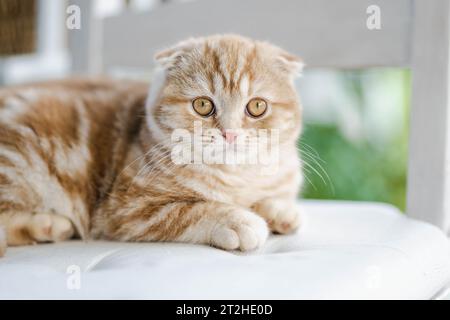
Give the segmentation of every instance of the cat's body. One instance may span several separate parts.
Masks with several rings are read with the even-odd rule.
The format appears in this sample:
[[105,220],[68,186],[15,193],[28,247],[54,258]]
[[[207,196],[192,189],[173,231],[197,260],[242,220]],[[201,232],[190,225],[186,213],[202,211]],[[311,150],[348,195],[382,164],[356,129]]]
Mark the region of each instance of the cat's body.
[[[109,80],[71,80],[2,89],[0,92],[0,224],[5,227],[9,246],[62,239],[74,234],[75,228],[81,237],[86,238],[89,233],[90,219],[98,206],[108,195],[119,170],[123,169],[129,148],[133,146],[143,114],[147,88],[145,84],[108,81]],[[56,216],[65,216],[72,222],[72,226]],[[62,225],[53,227],[53,223]]]
[[[23,245],[36,242],[57,241],[77,235],[82,238],[100,238],[129,241],[174,241],[209,244],[226,249],[250,250],[260,246],[267,237],[269,230],[284,233],[294,230],[300,224],[295,200],[302,180],[296,142],[301,129],[300,121],[301,111],[292,83],[293,70],[297,61],[276,47],[233,36],[217,36],[204,39],[195,39],[163,52],[156,57],[160,67],[148,93],[147,85],[143,83],[105,80],[73,80],[4,89],[0,91],[0,225],[4,228],[8,245]],[[200,121],[204,127],[221,129],[276,128],[280,134],[279,161],[268,165],[274,169],[272,174],[262,174],[259,165],[199,164],[174,164],[170,156],[173,145],[170,134],[179,127],[192,132],[193,121]],[[254,97],[263,97],[270,108],[259,120],[244,113],[245,106]],[[192,110],[193,101],[198,97],[207,97],[214,105],[214,115],[200,116]],[[222,131],[228,143],[229,134]]]

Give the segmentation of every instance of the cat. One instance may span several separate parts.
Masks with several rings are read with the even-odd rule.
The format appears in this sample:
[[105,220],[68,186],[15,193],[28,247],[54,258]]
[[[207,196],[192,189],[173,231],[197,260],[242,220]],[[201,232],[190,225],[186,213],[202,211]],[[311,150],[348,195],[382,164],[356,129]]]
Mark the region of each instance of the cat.
[[[270,231],[283,234],[295,231],[302,221],[296,200],[303,181],[300,158],[296,146],[302,127],[302,108],[294,86],[294,78],[300,74],[303,64],[300,59],[271,44],[235,35],[215,35],[186,40],[155,55],[156,70],[150,85],[141,82],[106,79],[70,79],[0,89],[0,225],[4,228],[7,246],[14,246],[65,240],[75,237],[124,241],[167,241],[204,244],[227,250],[254,250],[263,245]],[[174,164],[173,150],[177,142],[173,138],[173,132],[181,129],[193,135],[194,123],[200,124],[203,129],[218,129],[220,134],[201,133],[202,145],[223,144],[227,149],[238,144],[237,139],[251,130],[256,138],[260,129],[276,130],[278,134],[278,160],[265,165],[277,169],[268,174],[262,172],[260,164],[192,163]]]

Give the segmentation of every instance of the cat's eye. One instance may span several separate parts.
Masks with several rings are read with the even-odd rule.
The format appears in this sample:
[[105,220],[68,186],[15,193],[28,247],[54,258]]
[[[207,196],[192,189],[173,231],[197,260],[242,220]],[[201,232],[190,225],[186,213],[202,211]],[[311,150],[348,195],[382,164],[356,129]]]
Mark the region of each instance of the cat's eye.
[[209,99],[204,97],[200,97],[193,100],[192,105],[194,110],[200,115],[204,117],[208,117],[212,115],[214,113],[215,109],[213,102]]
[[255,118],[262,117],[260,116],[264,115],[267,110],[267,102],[264,100],[260,98],[255,98],[251,100],[250,100],[246,107],[246,110],[249,115]]

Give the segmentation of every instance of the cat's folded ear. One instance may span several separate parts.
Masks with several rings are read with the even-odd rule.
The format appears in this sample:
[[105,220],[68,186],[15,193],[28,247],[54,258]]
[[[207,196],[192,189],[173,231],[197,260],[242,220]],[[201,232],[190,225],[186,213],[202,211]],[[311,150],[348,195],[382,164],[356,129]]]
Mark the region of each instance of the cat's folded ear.
[[293,77],[297,77],[301,75],[305,64],[304,63],[302,59],[285,51],[280,49],[277,58],[276,58],[279,66],[285,71],[292,75]]
[[195,46],[201,42],[201,38],[190,38],[186,40],[181,42],[180,42],[174,46],[163,50],[158,52],[154,55],[154,59],[156,63],[164,67],[168,67],[172,65],[186,52],[193,49]]

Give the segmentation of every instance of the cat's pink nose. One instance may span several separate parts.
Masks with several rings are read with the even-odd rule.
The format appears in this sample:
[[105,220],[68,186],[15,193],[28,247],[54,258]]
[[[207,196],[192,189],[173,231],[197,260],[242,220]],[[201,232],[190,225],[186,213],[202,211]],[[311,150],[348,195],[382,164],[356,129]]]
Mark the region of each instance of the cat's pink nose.
[[222,130],[222,134],[226,141],[226,142],[231,144],[231,143],[235,142],[236,139],[238,135],[237,133],[229,130]]

